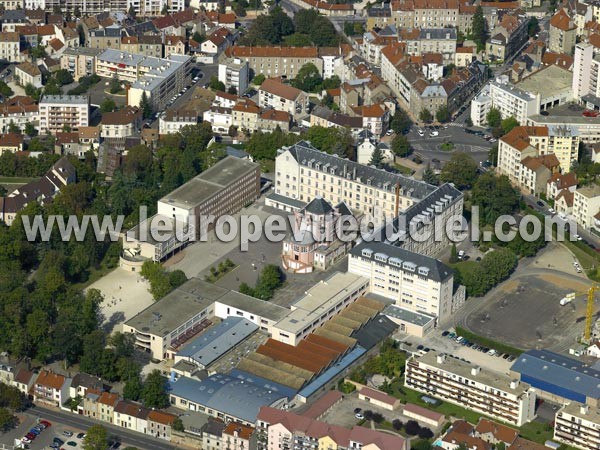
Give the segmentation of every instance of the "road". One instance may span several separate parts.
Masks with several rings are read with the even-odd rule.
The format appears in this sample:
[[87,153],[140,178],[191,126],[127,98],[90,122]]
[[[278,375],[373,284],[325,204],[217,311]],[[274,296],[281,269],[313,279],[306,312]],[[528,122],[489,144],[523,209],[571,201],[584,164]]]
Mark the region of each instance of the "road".
[[107,429],[109,436],[114,436],[119,437],[122,443],[146,450],[172,450],[176,447],[162,440],[152,438],[137,432],[129,431],[113,425],[90,419],[84,416],[58,411],[54,409],[49,409],[39,406],[26,414],[33,417],[42,417],[48,420],[52,423],[60,423],[79,430],[85,430],[94,425],[101,425]]

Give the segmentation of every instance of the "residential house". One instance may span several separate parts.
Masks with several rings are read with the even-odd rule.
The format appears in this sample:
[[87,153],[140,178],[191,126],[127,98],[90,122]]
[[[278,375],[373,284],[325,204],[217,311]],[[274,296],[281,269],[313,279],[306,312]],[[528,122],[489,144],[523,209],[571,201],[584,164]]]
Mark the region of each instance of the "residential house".
[[546,192],[546,198],[555,200],[560,192],[566,189],[572,193],[577,189],[577,183],[578,185],[577,177],[575,172],[569,172],[565,174],[561,174],[557,173],[552,175],[552,177],[548,180]]
[[549,154],[547,155],[533,157],[529,156],[525,157],[521,162],[520,173],[519,188],[524,192],[531,195],[536,195],[543,194],[546,190],[548,181],[554,173],[559,173],[560,164],[555,154]]
[[101,125],[101,138],[105,140],[123,141],[128,137],[137,134],[141,126],[142,116],[142,112],[137,106],[128,106],[116,111],[103,114]]
[[259,89],[259,105],[263,108],[273,108],[281,111],[285,111],[295,118],[303,117],[308,112],[309,100],[308,95],[304,92],[298,89],[274,79],[266,79],[261,85]]
[[272,109],[268,109],[261,112],[258,119],[257,128],[260,131],[267,132],[271,132],[278,128],[287,133],[290,129],[291,120],[292,116],[288,112]]
[[179,132],[183,127],[196,125],[198,122],[198,117],[197,112],[188,110],[181,110],[169,109],[159,118],[159,134],[163,135],[168,134],[173,134]]
[[488,419],[481,418],[474,429],[474,436],[485,441],[486,442],[495,446],[502,442],[507,448],[515,442],[519,435],[519,431]]
[[218,77],[220,82],[224,83],[226,89],[235,88],[235,91],[240,95],[248,90],[249,78],[249,70],[248,63],[238,58],[224,58],[219,64]]
[[467,46],[463,47],[456,47],[455,58],[454,63],[456,67],[461,68],[471,66],[472,62],[476,60],[476,47],[470,47]]
[[106,392],[102,392],[97,400],[98,408],[99,420],[104,422],[111,423],[116,423],[114,418],[115,416],[114,411],[117,404],[120,400],[119,396],[115,393]]
[[222,53],[231,45],[230,34],[229,30],[226,28],[219,28],[207,36],[206,40],[200,44],[200,49],[201,53],[207,55],[215,57],[219,56]]
[[148,421],[148,416],[151,410],[138,403],[133,402],[126,400],[121,400],[114,406],[114,425],[142,433],[146,434],[149,428]]
[[381,103],[369,106],[357,106],[352,108],[352,111],[355,116],[362,117],[363,125],[364,130],[368,130],[376,136],[382,136],[387,130],[390,119],[390,113],[387,107]]
[[236,104],[232,109],[232,125],[243,131],[245,130],[254,131],[257,129],[258,121],[258,117],[261,111],[259,107],[251,99],[243,99]]
[[30,391],[36,379],[36,374],[28,369],[22,368],[17,371],[14,380],[12,384],[22,393],[26,395],[30,395]]
[[171,432],[173,423],[178,416],[161,411],[153,410],[148,413],[147,421],[148,425],[147,434],[162,439],[169,441],[171,440]]
[[18,32],[2,32],[0,35],[0,59],[5,60],[11,63],[18,63],[25,61],[26,57],[21,51],[21,43],[20,36]]
[[92,390],[100,392],[108,391],[110,387],[104,384],[101,378],[97,377],[84,373],[77,373],[73,378],[70,386],[69,391],[70,398],[74,398],[79,397],[84,398],[88,390]]
[[56,406],[61,406],[69,397],[69,390],[71,381],[72,380],[61,375],[43,369],[39,374],[32,389],[34,401],[43,403],[47,403]]
[[486,52],[487,58],[493,61],[496,60],[503,61],[508,60],[514,56],[524,45],[528,39],[528,29],[529,17],[525,15],[522,11],[514,11],[503,15],[497,26],[490,31],[490,37],[486,45]]
[[42,81],[42,73],[38,66],[30,62],[26,61],[16,66],[14,70],[14,75],[16,80],[18,84],[24,87],[30,84],[36,88],[40,88],[43,86]]
[[5,152],[15,153],[23,150],[23,144],[24,140],[23,135],[15,133],[0,134],[0,156]]
[[182,55],[186,54],[186,46],[184,37],[178,36],[166,36],[164,43],[164,57],[168,58],[172,55]]
[[27,123],[31,123],[39,121],[39,107],[33,98],[26,96],[15,96],[0,103],[0,132],[7,133],[11,124],[18,127],[23,133]]
[[560,8],[549,21],[549,42],[548,47],[550,51],[558,53],[565,53],[571,55],[573,52],[577,36],[577,27],[575,23],[564,8]]
[[228,107],[214,106],[213,104],[208,110],[203,113],[203,120],[211,124],[212,126],[212,131],[216,133],[227,133],[233,122],[232,108]]
[[138,37],[138,50],[133,53],[138,53],[150,57],[161,58],[163,53],[163,44],[160,36],[156,35],[144,35]]
[[556,197],[554,203],[554,208],[558,214],[563,214],[561,215],[567,216],[571,215],[573,210],[574,196],[574,192],[567,189],[563,189]]

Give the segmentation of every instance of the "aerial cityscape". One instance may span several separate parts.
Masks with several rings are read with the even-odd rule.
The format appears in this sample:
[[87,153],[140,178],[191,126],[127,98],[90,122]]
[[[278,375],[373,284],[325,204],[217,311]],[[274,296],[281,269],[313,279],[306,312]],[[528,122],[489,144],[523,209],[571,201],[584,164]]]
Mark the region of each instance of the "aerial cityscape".
[[83,450],[600,450],[600,1],[587,0],[0,0],[0,450],[26,449]]

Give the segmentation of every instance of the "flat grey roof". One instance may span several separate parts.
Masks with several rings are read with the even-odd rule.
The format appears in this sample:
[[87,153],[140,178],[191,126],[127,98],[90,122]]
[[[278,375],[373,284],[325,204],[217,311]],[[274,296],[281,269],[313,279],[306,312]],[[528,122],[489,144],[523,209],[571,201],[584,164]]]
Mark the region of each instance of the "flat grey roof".
[[520,88],[530,92],[538,93],[542,99],[572,87],[572,81],[573,73],[556,65],[550,65],[522,79],[517,85]]
[[115,64],[138,65],[147,57],[140,54],[135,54],[113,49],[106,49],[101,53],[96,56],[98,60],[106,61]]
[[431,316],[425,314],[409,311],[398,306],[394,305],[388,305],[381,314],[387,316],[422,327],[435,320],[435,318]]
[[241,317],[228,317],[222,322],[215,326],[209,328],[186,345],[177,353],[176,357],[183,357],[193,361],[202,367],[206,367],[218,359],[257,330],[258,326],[246,319]]
[[188,281],[126,322],[126,325],[148,334],[164,337],[195,315],[206,309],[218,298],[224,295],[228,290],[196,278]]
[[44,95],[40,101],[40,104],[48,103],[71,104],[88,104],[89,100],[87,96],[81,95],[68,95],[64,94],[62,95]]
[[72,48],[74,47],[68,47],[63,53],[63,54],[68,55],[77,55],[96,56],[102,52],[104,50],[96,48],[80,47]]
[[547,111],[547,115],[536,114],[529,117],[528,120],[536,124],[564,124],[587,125],[595,125],[600,126],[600,122],[597,117],[589,117],[583,116],[584,107],[579,105],[571,104],[564,104],[552,108]]
[[163,197],[159,202],[176,206],[183,208],[191,208],[196,206],[204,201],[211,196],[228,186],[235,183],[238,179],[250,172],[256,170],[258,165],[248,160],[238,158],[231,156],[227,156],[209,169],[203,172],[186,183]]
[[220,302],[227,305],[270,320],[277,321],[286,316],[290,311],[289,309],[267,301],[262,300],[234,291],[229,291],[217,300]]

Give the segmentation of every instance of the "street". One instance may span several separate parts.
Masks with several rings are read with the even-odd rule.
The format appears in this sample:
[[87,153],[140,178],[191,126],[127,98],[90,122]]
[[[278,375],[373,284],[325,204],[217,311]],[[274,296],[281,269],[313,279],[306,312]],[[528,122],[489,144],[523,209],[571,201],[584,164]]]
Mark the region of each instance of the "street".
[[[176,447],[165,441],[152,438],[137,432],[131,431],[109,424],[91,419],[84,416],[69,413],[45,408],[41,406],[37,406],[26,413],[26,415],[35,419],[40,417],[51,422],[54,425],[48,429],[48,435],[54,432],[53,428],[60,425],[68,425],[73,432],[85,431],[90,427],[94,425],[101,425],[107,429],[109,437],[116,436],[124,446],[131,446],[146,450],[170,450]],[[32,448],[35,448],[35,444],[31,444]]]

